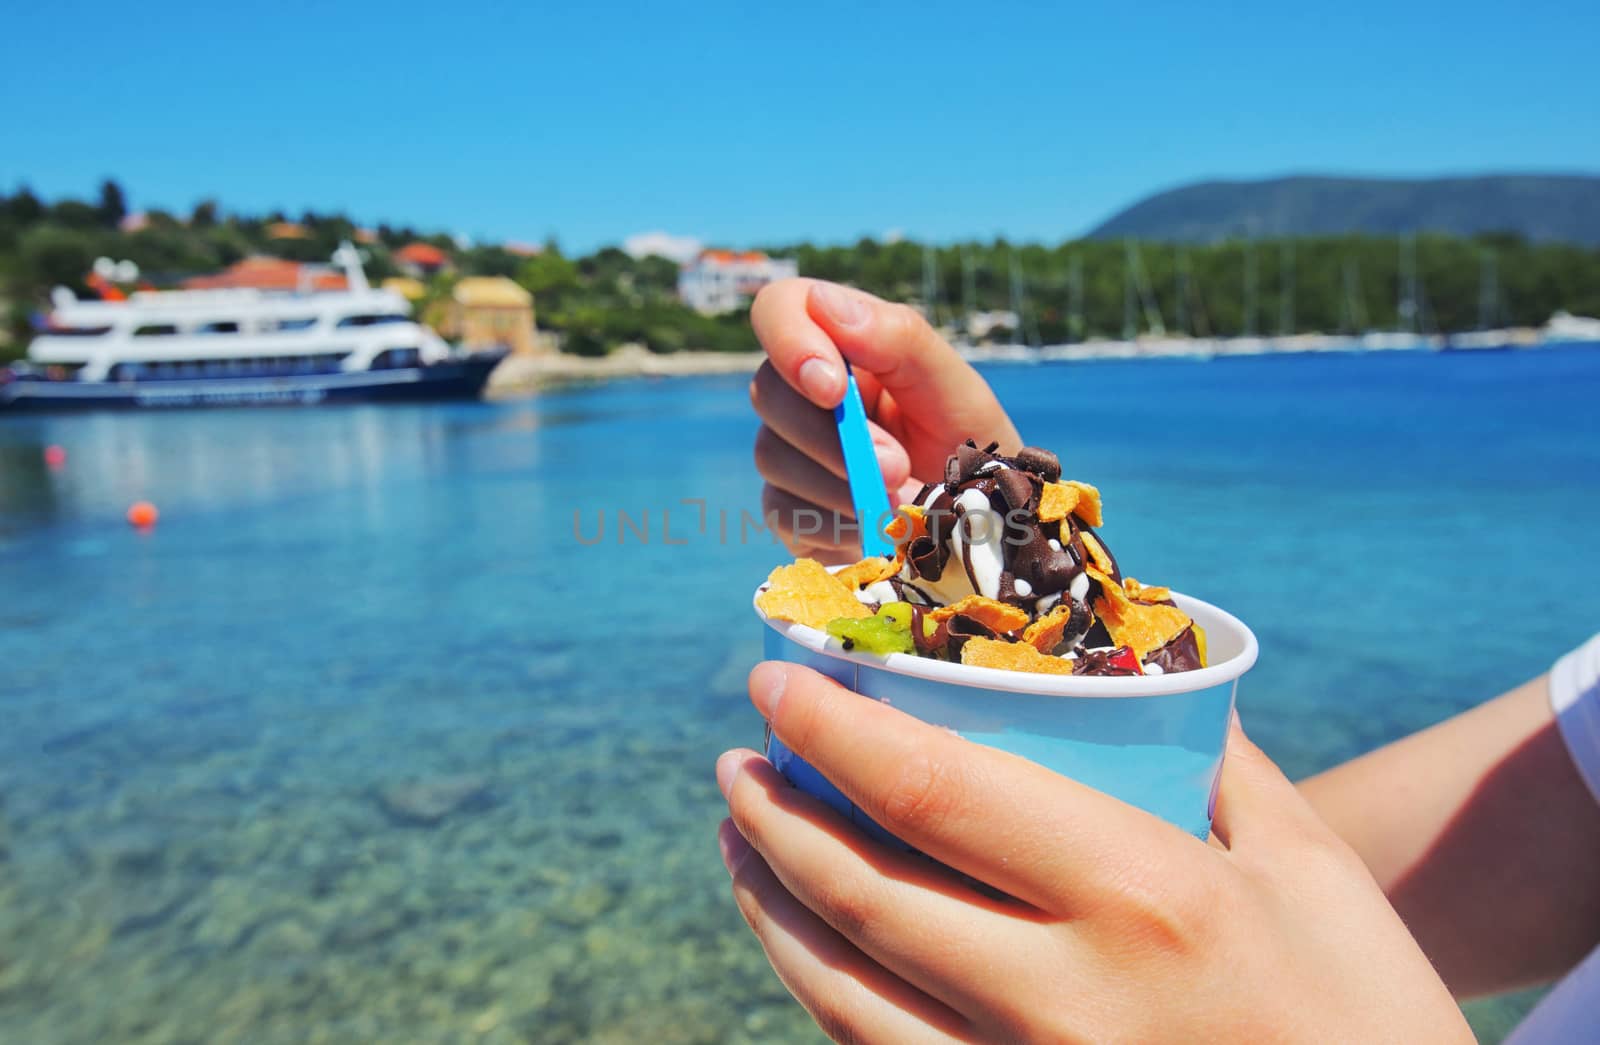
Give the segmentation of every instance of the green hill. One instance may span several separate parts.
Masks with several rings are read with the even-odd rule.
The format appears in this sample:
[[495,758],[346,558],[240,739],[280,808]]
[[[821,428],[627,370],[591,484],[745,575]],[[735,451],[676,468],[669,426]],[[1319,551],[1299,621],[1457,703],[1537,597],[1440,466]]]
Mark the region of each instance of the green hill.
[[1382,235],[1427,231],[1467,236],[1490,232],[1513,232],[1529,240],[1600,245],[1600,175],[1499,175],[1415,180],[1302,176],[1250,181],[1207,181],[1164,191],[1131,205],[1092,231],[1091,238],[1129,237],[1177,242],[1209,242],[1234,237],[1308,236],[1359,233]]

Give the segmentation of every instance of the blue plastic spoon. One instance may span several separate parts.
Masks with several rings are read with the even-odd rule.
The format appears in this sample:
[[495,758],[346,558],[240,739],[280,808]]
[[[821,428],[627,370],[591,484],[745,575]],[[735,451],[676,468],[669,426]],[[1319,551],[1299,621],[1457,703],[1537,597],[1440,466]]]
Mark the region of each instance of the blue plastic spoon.
[[847,388],[843,399],[834,411],[853,504],[860,529],[864,556],[892,555],[895,548],[882,529],[890,519],[890,506],[885,485],[872,440],[862,398],[854,374],[846,362]]

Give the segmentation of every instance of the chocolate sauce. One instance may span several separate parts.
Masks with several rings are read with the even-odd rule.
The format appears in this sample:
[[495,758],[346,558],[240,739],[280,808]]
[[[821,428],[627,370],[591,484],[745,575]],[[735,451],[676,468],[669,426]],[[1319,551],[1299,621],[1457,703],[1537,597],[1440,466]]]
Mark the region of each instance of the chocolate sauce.
[[1126,655],[1126,646],[1110,650],[1100,649],[1079,653],[1073,664],[1073,675],[1104,676],[1124,676],[1140,674],[1137,670],[1112,664],[1111,659],[1119,655]]
[[[1122,584],[1123,575],[1116,558],[1100,535],[1075,515],[1044,523],[1037,515],[1045,484],[1059,482],[1062,468],[1056,454],[1028,446],[1010,458],[999,453],[997,442],[982,447],[970,439],[948,458],[942,482],[926,484],[915,499],[922,508],[925,533],[904,546],[905,565],[902,574],[890,580],[899,598],[913,604],[913,639],[919,653],[959,659],[962,646],[973,637],[999,637],[983,623],[960,614],[940,624],[931,635],[922,635],[927,609],[959,598],[964,587],[976,592],[993,591],[999,601],[1018,607],[1035,620],[1063,604],[1071,609],[1055,654],[1115,645],[1092,608],[1101,593],[1099,581],[1079,581],[1091,560],[1083,536],[1092,534],[1106,554],[1110,583]],[[1201,666],[1192,629],[1183,632],[1149,659],[1166,671],[1185,671]],[[1110,664],[1109,655],[1078,653],[1074,674],[1131,674],[1122,664]],[[979,549],[987,541],[1000,541],[997,586],[993,548]],[[976,492],[992,516],[980,523]],[[1002,527],[1000,534],[976,533],[998,522]],[[946,571],[958,567],[964,575],[947,576]],[[961,554],[955,553],[955,536],[961,539]],[[1072,597],[1075,582],[1084,598]]]
[[1182,672],[1199,669],[1203,666],[1200,655],[1196,636],[1192,624],[1145,659],[1145,663],[1159,666],[1164,673]]

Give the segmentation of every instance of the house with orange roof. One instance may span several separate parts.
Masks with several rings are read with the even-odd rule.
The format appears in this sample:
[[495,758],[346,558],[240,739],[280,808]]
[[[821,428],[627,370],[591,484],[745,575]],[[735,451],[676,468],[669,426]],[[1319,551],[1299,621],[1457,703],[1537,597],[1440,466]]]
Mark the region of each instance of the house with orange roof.
[[348,289],[348,281],[343,273],[329,265],[300,263],[267,256],[250,256],[237,262],[221,272],[187,278],[181,284],[184,289],[228,289],[245,288],[272,291],[307,293],[311,292]]
[[702,314],[715,314],[747,307],[760,288],[773,281],[799,275],[796,260],[773,258],[763,252],[708,249],[680,268],[678,290],[680,300]]
[[427,243],[418,241],[407,244],[394,252],[394,260],[402,272],[415,278],[425,278],[442,270],[448,263],[449,257],[442,249]]

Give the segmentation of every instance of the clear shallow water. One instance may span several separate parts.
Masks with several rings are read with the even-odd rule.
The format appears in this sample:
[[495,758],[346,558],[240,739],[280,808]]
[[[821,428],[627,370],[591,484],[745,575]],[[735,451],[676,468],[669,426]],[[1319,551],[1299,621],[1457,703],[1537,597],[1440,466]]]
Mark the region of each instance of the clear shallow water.
[[[761,646],[747,594],[782,553],[757,533],[739,541],[739,511],[757,511],[743,380],[613,384],[516,404],[5,419],[0,430],[0,1040],[237,1041],[813,1040],[731,907],[712,836],[720,812],[709,766],[720,749],[761,739],[742,681]],[[1106,494],[1109,541],[1135,574],[1227,606],[1257,628],[1263,657],[1239,691],[1246,726],[1293,773],[1301,775],[1433,721],[1529,677],[1600,624],[1584,594],[1600,588],[1592,531],[1600,510],[1600,354],[1314,357],[989,370],[1027,438],[1051,447]],[[127,504],[144,496],[162,507],[161,526],[141,536],[120,521]],[[1526,1001],[1474,1008],[1480,1031],[1497,1038]],[[649,543],[617,539],[617,511],[649,516]],[[55,442],[69,451],[65,470],[47,471],[40,450]]]

